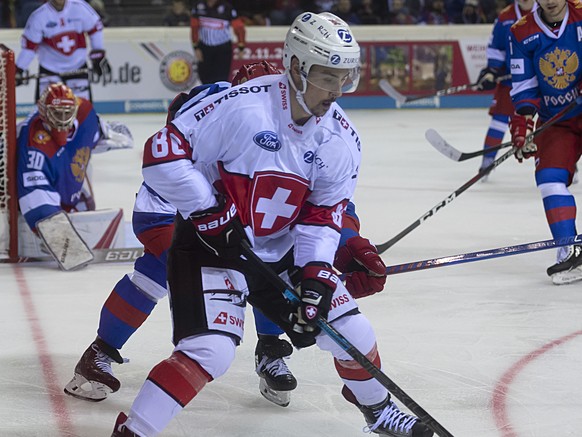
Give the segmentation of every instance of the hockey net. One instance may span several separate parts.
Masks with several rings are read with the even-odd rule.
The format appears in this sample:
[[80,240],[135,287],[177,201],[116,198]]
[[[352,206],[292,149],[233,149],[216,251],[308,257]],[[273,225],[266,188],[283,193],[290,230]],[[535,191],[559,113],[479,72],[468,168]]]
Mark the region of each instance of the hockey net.
[[0,43],[0,258],[16,260],[18,251],[17,230],[17,217],[18,219],[16,184],[16,113],[14,53],[4,45]]

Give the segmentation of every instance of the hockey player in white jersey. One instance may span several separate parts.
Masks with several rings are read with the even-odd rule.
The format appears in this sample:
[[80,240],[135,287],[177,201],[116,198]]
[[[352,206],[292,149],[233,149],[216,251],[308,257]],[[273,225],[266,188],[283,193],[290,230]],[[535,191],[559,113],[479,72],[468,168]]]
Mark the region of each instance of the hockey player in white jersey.
[[[73,379],[66,385],[65,392],[77,398],[93,401],[101,401],[120,388],[121,382],[113,375],[112,362],[123,363],[120,350],[151,313],[159,300],[166,296],[166,267],[167,251],[170,246],[176,209],[143,183],[136,197],[132,221],[135,234],[144,245],[144,255],[135,262],[133,273],[125,276],[116,284],[102,307],[96,338],[85,351],[76,366]],[[386,279],[386,268],[375,247],[359,234],[359,220],[355,212],[355,207],[350,201],[342,224],[340,244],[333,265],[342,272],[349,273],[345,286],[354,298],[369,296],[382,290]],[[260,378],[259,387],[260,393],[271,402],[286,407],[290,401],[291,392],[298,383],[284,361],[292,353],[292,346],[285,340],[278,337],[284,332],[260,312],[253,307],[258,340],[255,353],[256,371]],[[189,107],[230,87],[228,83],[221,82],[211,85],[203,85],[176,97],[168,109],[168,122]],[[280,74],[277,68],[265,61],[244,65],[233,78],[233,86],[267,74]]]
[[[111,74],[111,67],[105,56],[103,41],[103,25],[99,16],[85,0],[50,0],[32,12],[27,21],[21,40],[21,51],[16,60],[16,86],[28,83],[28,68],[34,58],[38,53],[39,69],[35,97],[36,101],[50,83],[62,82],[72,89],[76,96],[91,100],[90,75],[87,69],[87,59],[90,59],[92,72],[98,77]],[[90,51],[87,50],[87,36],[90,41]]]
[[[375,364],[382,366],[373,329],[331,267],[338,244],[344,211],[354,191],[360,163],[360,137],[348,118],[335,101],[338,97],[357,88],[360,66],[360,50],[346,22],[331,14],[304,13],[296,18],[286,37],[284,51],[285,75],[265,76],[224,91],[187,109],[145,142],[143,169],[145,183],[177,208],[174,236],[168,257],[168,271],[175,347],[171,355],[152,369],[127,415],[120,412],[112,436],[156,436],[208,383],[224,374],[232,363],[236,348],[243,335],[246,300],[283,328],[297,348],[315,345],[331,354],[343,384],[343,396],[361,410],[371,432],[393,436],[429,437],[434,434],[419,419],[400,411],[385,388],[327,336],[319,332],[315,320],[319,315],[325,318]],[[241,254],[241,242],[249,239],[255,253],[278,273],[289,277],[300,293],[301,305],[297,308],[290,304]]]

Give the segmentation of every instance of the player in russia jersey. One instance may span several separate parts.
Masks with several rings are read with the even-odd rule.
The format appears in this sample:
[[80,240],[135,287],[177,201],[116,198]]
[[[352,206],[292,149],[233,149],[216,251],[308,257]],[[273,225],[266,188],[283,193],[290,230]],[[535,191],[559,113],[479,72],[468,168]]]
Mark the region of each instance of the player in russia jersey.
[[[34,11],[28,18],[21,40],[21,51],[16,59],[17,75],[17,85],[27,82],[28,68],[34,58],[38,53],[39,69],[39,76],[36,89],[36,101],[49,83],[62,82],[72,89],[76,96],[91,100],[89,75],[86,71],[76,72],[87,68],[87,58],[91,59],[93,71],[99,76],[110,72],[110,67],[105,57],[103,42],[103,25],[99,16],[85,0],[49,0]],[[91,50],[88,54],[86,36],[90,39]]]
[[[511,120],[512,138],[517,149],[516,155],[519,160],[532,156],[536,158],[535,176],[537,185],[541,193],[548,223],[554,238],[576,236],[576,202],[568,188],[572,181],[576,164],[582,153],[582,106],[578,105],[562,116],[560,120],[535,137],[535,142],[528,137],[534,128],[533,115],[539,114],[539,125],[564,110],[580,95],[582,72],[582,2],[567,0],[538,0],[539,8],[513,25],[511,29],[511,50],[512,98],[516,112]],[[582,280],[582,246],[575,245],[558,250],[556,263],[546,271],[556,285]]]
[[[508,49],[510,28],[513,24],[530,11],[536,9],[537,5],[534,0],[516,0],[513,4],[506,6],[499,14],[495,21],[487,48],[487,65],[480,73],[477,88],[481,90],[495,90],[493,100],[489,110],[491,121],[484,142],[484,150],[501,144],[508,127],[509,118],[513,112],[513,105],[509,94],[511,87],[511,78],[509,77],[498,83],[499,77],[508,75],[510,70]],[[495,160],[496,152],[484,154],[480,168],[482,170],[488,167]]]
[[[346,23],[330,13],[316,14],[306,12],[297,17],[286,35],[283,62],[287,74],[264,76],[221,92],[181,112],[172,121],[145,142],[143,175],[145,183],[177,208],[174,236],[168,257],[168,283],[172,309],[174,352],[151,370],[128,415],[120,412],[112,436],[156,436],[209,382],[223,375],[230,366],[244,331],[245,309],[247,300],[285,331],[297,348],[316,345],[332,355],[337,373],[344,385],[342,395],[361,410],[372,432],[405,437],[430,437],[434,433],[418,419],[399,410],[385,387],[347,354],[344,349],[317,328],[319,317],[326,319],[377,366],[382,366],[373,329],[332,269],[346,206],[353,193],[360,163],[360,141],[357,131],[335,101],[344,92],[355,91],[359,79],[360,49]],[[301,295],[299,308],[290,304],[253,263],[242,257],[241,247],[248,237],[253,251],[277,273],[287,276]]]

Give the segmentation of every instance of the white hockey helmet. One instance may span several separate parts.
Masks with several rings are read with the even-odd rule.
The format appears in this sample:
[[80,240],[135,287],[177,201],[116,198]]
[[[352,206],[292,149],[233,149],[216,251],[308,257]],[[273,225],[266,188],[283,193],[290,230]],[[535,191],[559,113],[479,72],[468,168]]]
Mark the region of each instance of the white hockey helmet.
[[[300,64],[301,79],[305,82],[312,66],[318,65],[330,68],[345,69],[349,70],[349,76],[343,85],[341,91],[346,94],[355,91],[358,85],[360,74],[360,48],[351,32],[347,23],[333,14],[327,12],[319,14],[305,12],[296,17],[287,33],[284,45],[283,58],[283,65],[288,75],[291,67],[292,56],[296,56]],[[304,91],[306,87],[304,82]]]

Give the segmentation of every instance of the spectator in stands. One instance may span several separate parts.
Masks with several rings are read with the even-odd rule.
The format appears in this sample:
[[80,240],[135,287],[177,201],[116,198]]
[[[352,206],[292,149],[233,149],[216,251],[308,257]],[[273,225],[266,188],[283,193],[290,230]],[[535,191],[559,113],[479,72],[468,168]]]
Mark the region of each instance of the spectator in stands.
[[271,25],[270,14],[273,8],[274,0],[233,0],[232,4],[237,11],[246,26],[266,26]]
[[462,14],[464,6],[464,0],[445,0],[445,6],[450,23],[462,23]]
[[462,12],[462,24],[474,24],[485,23],[486,19],[481,8],[479,4],[479,0],[466,0]]
[[361,24],[365,25],[369,25],[380,24],[381,20],[382,14],[378,5],[372,0],[361,0],[361,4],[356,13]]
[[164,16],[164,26],[188,26],[190,23],[190,13],[188,9],[184,0],[172,0],[168,13]]
[[337,3],[332,8],[331,12],[346,22],[351,25],[357,24],[361,24],[359,18],[355,12],[353,11],[352,4],[351,0],[337,0]]
[[296,16],[303,12],[302,3],[300,0],[275,0],[273,9],[270,13],[270,20],[272,25],[289,25],[292,23]]
[[447,12],[446,12],[444,0],[427,0],[423,13],[419,22],[419,24],[432,24],[437,25],[448,24],[449,20]]
[[410,11],[410,9],[405,2],[405,0],[394,0],[391,8],[390,13],[389,24],[401,24],[399,25],[408,24],[417,24],[417,18]]

